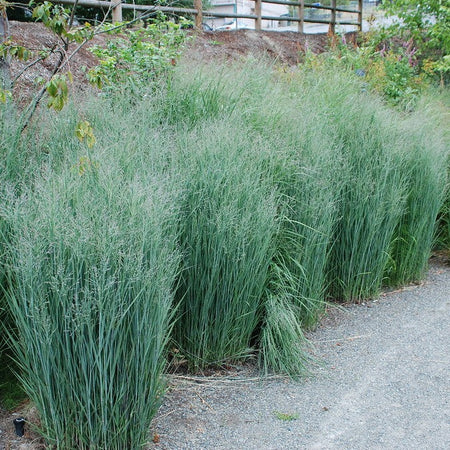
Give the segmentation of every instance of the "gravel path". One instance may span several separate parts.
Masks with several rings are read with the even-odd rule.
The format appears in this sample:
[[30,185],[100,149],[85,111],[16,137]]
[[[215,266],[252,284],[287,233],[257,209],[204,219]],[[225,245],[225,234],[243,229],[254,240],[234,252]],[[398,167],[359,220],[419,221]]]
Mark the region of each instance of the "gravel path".
[[202,382],[176,379],[153,425],[154,440],[159,442],[150,446],[155,449],[404,449],[450,449],[450,374],[449,370],[450,326],[450,266],[433,262],[427,281],[423,284],[384,294],[379,299],[357,306],[350,306],[334,311],[310,337],[323,363],[310,378],[297,382],[276,378],[263,381],[243,379],[237,374],[236,379],[209,379]]

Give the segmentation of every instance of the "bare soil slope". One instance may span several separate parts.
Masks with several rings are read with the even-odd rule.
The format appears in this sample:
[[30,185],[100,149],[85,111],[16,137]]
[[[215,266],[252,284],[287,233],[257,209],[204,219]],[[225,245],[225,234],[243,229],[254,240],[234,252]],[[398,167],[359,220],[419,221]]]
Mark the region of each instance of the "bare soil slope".
[[[303,35],[293,32],[258,32],[251,30],[238,30],[236,31],[208,32],[194,32],[186,47],[185,53],[188,58],[195,61],[214,64],[220,61],[237,60],[250,56],[260,59],[264,57],[276,61],[281,64],[294,65],[299,63],[300,54],[307,49],[318,53],[325,49],[328,39],[327,35]],[[40,23],[26,23],[10,21],[10,34],[13,41],[30,49],[37,53],[42,50],[51,48],[58,43],[58,39]],[[105,45],[108,39],[113,39],[113,36],[103,34],[97,36],[81,48],[74,56],[67,65],[67,70],[70,70],[74,78],[74,85],[75,89],[81,89],[86,85],[85,68],[89,69],[97,63],[97,59],[88,49],[92,44]],[[47,78],[51,75],[57,56],[55,55],[24,71],[20,77],[17,85],[15,94],[21,96],[28,96],[39,77]],[[11,67],[12,79],[24,70],[29,62],[11,61]],[[72,45],[69,54],[76,49],[76,45]]]
[[198,34],[187,48],[188,55],[200,61],[237,60],[243,57],[252,56],[259,58],[264,57],[275,60],[281,64],[294,65],[300,63],[300,55],[308,49],[314,52],[320,52],[324,51],[328,41],[327,34],[305,35],[293,32],[271,32],[265,31],[257,32],[253,30],[239,30],[235,31],[210,32]]

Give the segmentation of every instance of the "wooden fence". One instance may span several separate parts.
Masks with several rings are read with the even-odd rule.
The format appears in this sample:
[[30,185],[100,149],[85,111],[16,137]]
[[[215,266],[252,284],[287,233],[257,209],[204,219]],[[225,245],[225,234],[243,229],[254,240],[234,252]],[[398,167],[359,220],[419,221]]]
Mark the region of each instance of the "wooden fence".
[[[124,3],[120,0],[107,1],[103,0],[54,0],[55,3],[88,7],[106,8],[111,11],[113,22],[122,22],[122,14],[123,10],[132,10],[147,13],[159,11],[166,13],[178,15],[193,15],[195,18],[195,24],[196,28],[201,29],[204,18],[254,19],[255,23],[255,30],[262,30],[262,20],[287,21],[297,23],[299,32],[304,33],[304,23],[328,24],[333,33],[337,24],[342,25],[354,25],[361,31],[362,24],[363,0],[352,1],[352,4],[358,9],[349,9],[337,6],[337,0],[331,0],[331,6],[323,6],[319,3],[307,3],[303,0],[296,1],[284,0],[254,0],[255,5],[253,14],[223,13],[203,10],[202,0],[193,0],[193,8],[181,8],[165,6],[147,5],[140,5]],[[293,8],[297,10],[297,14],[290,16],[273,16],[263,15],[262,8],[263,3],[283,5]],[[307,14],[308,10],[329,12],[329,17],[313,17]],[[341,14],[356,16],[356,20],[342,20],[338,17]]]

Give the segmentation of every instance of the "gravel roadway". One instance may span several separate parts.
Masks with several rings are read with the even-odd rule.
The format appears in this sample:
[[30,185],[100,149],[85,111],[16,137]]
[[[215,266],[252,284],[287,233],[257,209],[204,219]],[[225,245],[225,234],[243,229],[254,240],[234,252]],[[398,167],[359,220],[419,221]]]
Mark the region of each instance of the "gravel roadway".
[[450,266],[442,261],[432,263],[427,280],[423,283],[384,294],[374,301],[333,310],[319,328],[309,336],[315,347],[315,353],[321,362],[312,376],[296,382],[280,378],[261,380],[248,378],[248,374],[236,373],[234,377],[198,379],[177,377],[172,380],[172,387],[154,421],[152,449],[412,449],[450,449],[450,375],[449,371],[450,327]]

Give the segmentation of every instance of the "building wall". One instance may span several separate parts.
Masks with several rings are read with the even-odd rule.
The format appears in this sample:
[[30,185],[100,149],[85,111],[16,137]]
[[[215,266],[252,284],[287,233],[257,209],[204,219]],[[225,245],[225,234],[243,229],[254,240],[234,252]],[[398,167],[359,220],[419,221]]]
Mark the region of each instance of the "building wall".
[[[242,14],[254,14],[255,10],[255,2],[251,0],[211,0],[212,7],[208,10],[212,12]],[[266,3],[262,3],[262,15],[265,15],[278,17],[288,13],[288,7],[284,5]],[[235,19],[229,18],[208,18],[204,21],[214,28],[216,28]],[[277,20],[274,21],[262,20],[262,28],[278,28],[280,24]],[[256,22],[252,19],[238,19],[238,25],[242,24],[249,27],[254,28]]]

